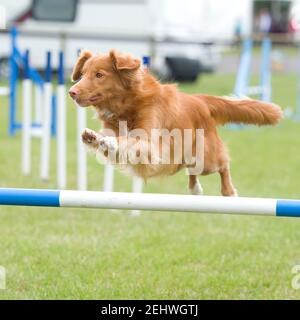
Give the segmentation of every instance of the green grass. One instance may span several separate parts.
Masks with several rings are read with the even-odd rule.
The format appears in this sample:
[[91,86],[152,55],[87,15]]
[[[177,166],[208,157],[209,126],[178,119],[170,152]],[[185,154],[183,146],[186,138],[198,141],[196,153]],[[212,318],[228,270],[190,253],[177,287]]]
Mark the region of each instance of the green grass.
[[[102,210],[1,207],[0,212],[0,264],[7,269],[7,290],[0,290],[0,299],[163,299],[239,299],[300,299],[300,292],[291,288],[292,273],[291,268],[296,264],[300,264],[299,235],[300,219],[273,218],[180,213],[146,212],[136,218],[126,212]],[[284,197],[299,198],[300,124],[286,120],[274,128],[251,128],[239,131],[219,130],[231,151],[233,180],[241,196]],[[0,187],[13,187],[55,188],[55,153],[53,151],[51,181],[43,184],[38,178],[39,142],[34,140],[33,151],[33,172],[31,177],[22,177],[20,173],[20,134],[13,138],[7,137],[7,99],[0,98]],[[231,93],[235,76],[207,75],[194,85],[182,85],[182,89],[188,92],[202,92],[220,95]],[[296,106],[296,76],[274,76],[273,83],[274,100],[284,106]],[[68,188],[76,188],[75,106],[68,100]],[[173,177],[150,181],[145,188],[145,192],[170,193],[186,193],[186,176],[182,173]],[[102,185],[102,168],[89,156],[89,190],[100,190]],[[216,174],[201,179],[206,194],[212,195],[219,194],[219,179]],[[116,180],[116,191],[131,191],[131,179],[117,173]],[[89,127],[98,128],[98,123],[90,119]],[[55,140],[51,144],[55,151]]]

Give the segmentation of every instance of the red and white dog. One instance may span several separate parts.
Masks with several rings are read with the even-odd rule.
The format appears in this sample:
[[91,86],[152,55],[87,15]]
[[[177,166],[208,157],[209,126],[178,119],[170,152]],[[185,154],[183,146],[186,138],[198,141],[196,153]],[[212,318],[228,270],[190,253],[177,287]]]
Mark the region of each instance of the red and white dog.
[[[178,130],[182,132],[187,129],[192,130],[192,152],[196,153],[196,129],[203,129],[204,135],[204,146],[202,151],[204,159],[201,175],[206,175],[218,172],[221,178],[221,191],[223,196],[236,196],[237,192],[233,185],[231,178],[228,152],[217,132],[217,126],[229,123],[238,123],[262,125],[276,125],[282,118],[282,112],[279,106],[251,99],[235,99],[199,94],[190,95],[178,91],[177,86],[173,84],[161,84],[153,75],[141,68],[140,60],[128,55],[119,53],[113,50],[106,54],[94,54],[88,51],[83,51],[78,59],[73,71],[72,80],[76,82],[69,91],[70,96],[82,107],[93,106],[99,119],[103,122],[105,129],[109,129],[113,134],[100,133],[87,129],[82,133],[83,142],[97,154],[101,154],[109,158],[109,151],[119,152],[122,141],[126,139],[126,145],[128,150],[137,144],[137,139],[124,136],[120,131],[119,122],[126,121],[128,130],[142,129],[151,136],[151,129],[157,129]],[[154,163],[128,163],[132,173],[145,179],[156,176],[171,175],[188,166],[185,162],[179,163],[172,161],[168,164]],[[202,188],[195,173],[190,173],[189,178],[189,188],[193,194],[202,194]],[[146,138],[141,138],[138,142],[141,148],[151,142]],[[174,150],[174,143],[170,143],[170,153],[183,152]],[[156,146],[161,149],[161,142]],[[172,158],[176,157],[176,153]]]

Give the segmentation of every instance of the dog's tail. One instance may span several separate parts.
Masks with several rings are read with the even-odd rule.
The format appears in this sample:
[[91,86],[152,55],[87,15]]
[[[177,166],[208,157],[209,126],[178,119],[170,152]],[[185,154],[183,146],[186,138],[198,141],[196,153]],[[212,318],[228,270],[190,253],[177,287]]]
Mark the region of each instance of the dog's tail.
[[246,98],[244,99],[238,99],[227,97],[218,97],[206,95],[201,95],[201,98],[203,98],[207,104],[212,117],[215,119],[218,124],[233,123],[255,124],[258,125],[274,125],[278,123],[283,117],[283,113],[281,109],[278,105],[274,104]]

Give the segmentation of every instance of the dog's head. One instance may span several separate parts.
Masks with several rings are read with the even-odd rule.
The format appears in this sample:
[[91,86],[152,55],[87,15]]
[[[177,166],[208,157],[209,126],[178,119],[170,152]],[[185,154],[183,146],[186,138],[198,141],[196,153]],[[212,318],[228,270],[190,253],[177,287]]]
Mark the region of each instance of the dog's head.
[[122,97],[126,95],[130,89],[134,86],[138,79],[138,75],[140,67],[140,60],[128,55],[119,53],[112,49],[108,54],[94,54],[89,51],[83,51],[80,55],[75,65],[72,75],[72,80],[77,82],[68,90],[70,95],[79,105],[84,107],[92,105],[96,106],[107,100],[117,97]]

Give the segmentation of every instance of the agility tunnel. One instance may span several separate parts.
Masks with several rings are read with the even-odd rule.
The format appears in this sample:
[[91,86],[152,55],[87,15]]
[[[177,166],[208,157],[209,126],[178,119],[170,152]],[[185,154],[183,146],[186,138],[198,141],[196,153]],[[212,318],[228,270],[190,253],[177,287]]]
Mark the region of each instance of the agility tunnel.
[[0,205],[20,206],[59,207],[88,208],[111,209],[161,211],[191,212],[206,213],[234,214],[291,217],[300,217],[300,200],[295,200],[264,198],[231,197],[211,196],[200,196],[188,195],[166,194],[141,194],[114,192],[73,191],[67,190],[25,189],[0,188]]

